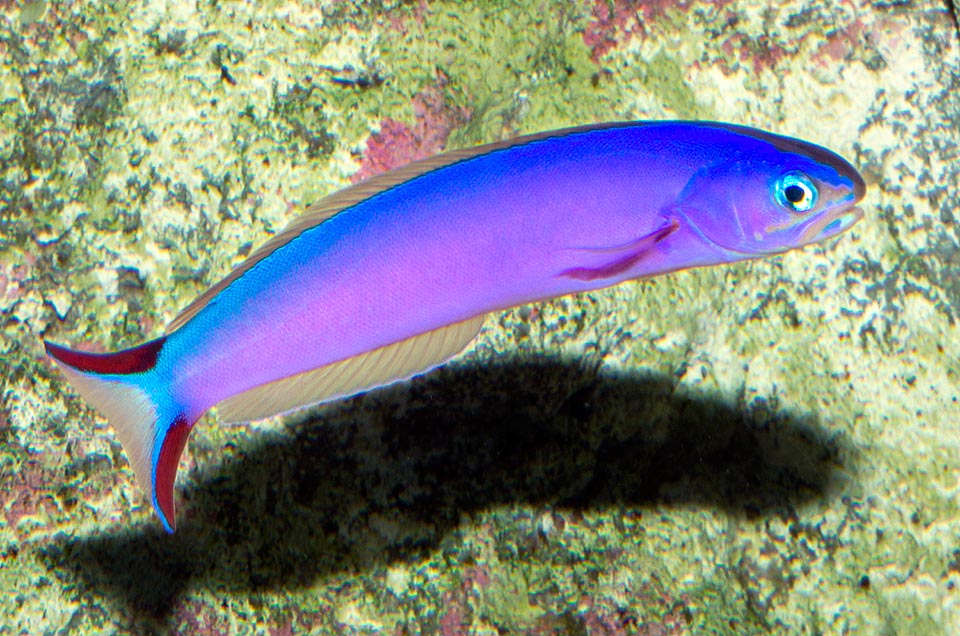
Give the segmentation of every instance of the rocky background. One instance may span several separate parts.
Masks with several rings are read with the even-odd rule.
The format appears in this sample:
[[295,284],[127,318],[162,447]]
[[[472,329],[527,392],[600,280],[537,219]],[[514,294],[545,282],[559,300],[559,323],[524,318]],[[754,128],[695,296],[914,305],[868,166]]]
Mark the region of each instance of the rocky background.
[[[564,0],[235,2],[0,1],[0,634],[645,634],[960,634],[960,331],[960,195],[960,61],[956,7],[945,1]],[[176,312],[320,196],[423,155],[539,130],[611,119],[725,119],[827,144],[861,168],[869,185],[865,220],[839,239],[778,258],[679,274],[491,315],[478,342],[453,363],[416,381],[294,415],[235,428],[207,416],[194,431],[179,474],[179,532],[163,534],[108,424],[83,404],[42,353],[42,337],[91,350],[117,349],[157,336]]]

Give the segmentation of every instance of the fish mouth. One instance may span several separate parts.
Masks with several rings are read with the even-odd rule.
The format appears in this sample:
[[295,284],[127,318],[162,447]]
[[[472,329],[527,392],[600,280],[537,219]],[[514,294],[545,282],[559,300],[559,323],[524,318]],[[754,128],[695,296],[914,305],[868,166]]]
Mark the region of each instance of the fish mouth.
[[866,193],[866,184],[859,172],[850,164],[841,158],[839,169],[840,174],[852,183],[852,190],[844,197],[838,200],[835,209],[827,211],[813,221],[806,227],[801,236],[801,244],[825,240],[836,236],[846,231],[864,217],[864,212],[857,204],[862,201]]
[[805,244],[824,240],[838,235],[846,231],[864,217],[864,212],[859,206],[849,207],[843,206],[825,213],[815,220],[806,228],[801,236],[801,243]]

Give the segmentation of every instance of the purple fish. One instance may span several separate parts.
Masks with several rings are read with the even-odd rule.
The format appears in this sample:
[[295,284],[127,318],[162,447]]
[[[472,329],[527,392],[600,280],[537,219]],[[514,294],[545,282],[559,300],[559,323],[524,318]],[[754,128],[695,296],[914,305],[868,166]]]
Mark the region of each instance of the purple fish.
[[845,159],[817,145],[744,127],[700,122],[631,122],[553,131],[442,155],[367,180],[320,201],[184,310],[161,337],[131,349],[105,355],[74,351],[46,342],[46,349],[78,391],[112,422],[138,479],[168,532],[175,529],[173,486],[180,457],[193,424],[215,404],[225,421],[249,421],[385,385],[430,370],[462,350],[479,332],[485,314],[526,303],[678,270],[760,257],[837,236],[863,217],[856,205],[866,192],[863,179]]

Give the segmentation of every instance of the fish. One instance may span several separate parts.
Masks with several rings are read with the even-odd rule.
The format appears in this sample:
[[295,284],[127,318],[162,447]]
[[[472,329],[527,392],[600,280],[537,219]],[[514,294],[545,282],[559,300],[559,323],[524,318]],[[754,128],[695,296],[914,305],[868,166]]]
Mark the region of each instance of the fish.
[[137,478],[167,533],[176,529],[174,488],[179,461],[192,427],[213,406],[225,423],[251,421],[359,393],[425,373],[455,356],[477,336],[487,313],[672,272],[768,256],[838,236],[863,218],[864,179],[847,160],[820,145],[748,127],[718,122],[632,120],[543,132],[438,155],[368,179],[320,200],[182,311],[159,337],[129,349],[103,354],[70,349],[44,340],[46,352],[81,396],[108,418]]

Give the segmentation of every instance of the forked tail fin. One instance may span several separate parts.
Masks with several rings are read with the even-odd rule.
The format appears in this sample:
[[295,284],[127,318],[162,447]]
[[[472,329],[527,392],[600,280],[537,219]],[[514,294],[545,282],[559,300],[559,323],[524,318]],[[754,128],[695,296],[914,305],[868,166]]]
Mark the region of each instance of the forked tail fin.
[[113,353],[98,354],[75,351],[48,342],[44,343],[48,355],[56,361],[67,378],[86,400],[108,418],[118,437],[143,491],[148,493],[165,529],[172,534],[176,525],[173,490],[179,460],[193,423],[169,394],[168,385],[153,371],[166,338],[161,338],[137,347]]

